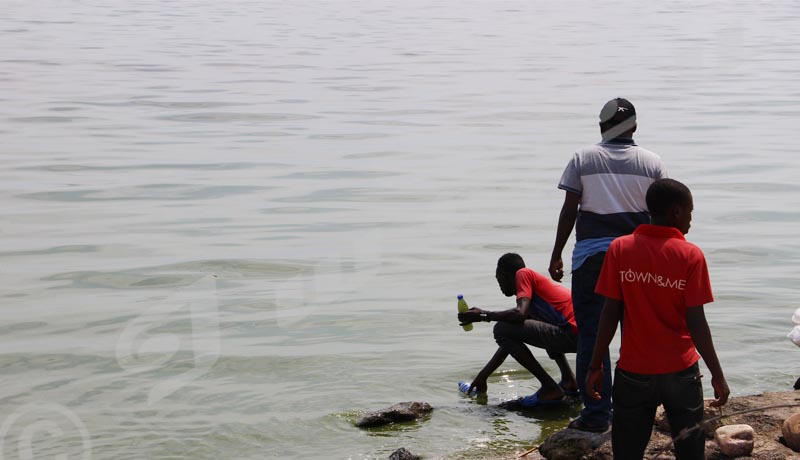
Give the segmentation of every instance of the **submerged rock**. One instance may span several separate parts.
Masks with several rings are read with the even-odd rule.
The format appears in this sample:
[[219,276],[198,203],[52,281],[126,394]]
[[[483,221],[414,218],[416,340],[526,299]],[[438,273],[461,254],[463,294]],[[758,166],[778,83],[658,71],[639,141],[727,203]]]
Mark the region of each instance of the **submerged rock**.
[[581,431],[573,429],[565,429],[549,436],[539,448],[539,452],[548,460],[573,460],[582,458],[583,456],[591,453],[601,445],[610,439],[610,431],[603,433],[594,433]]
[[432,406],[425,402],[414,402],[404,402],[396,404],[384,409],[368,413],[356,422],[356,426],[361,428],[376,427],[398,422],[405,422],[419,419],[433,411]]
[[405,448],[399,448],[389,456],[389,460],[421,460],[421,457],[413,454]]
[[737,457],[748,456],[752,453],[754,445],[755,433],[754,429],[750,425],[742,424],[730,425],[719,427],[715,433],[715,439],[722,453],[730,457]]
[[800,452],[800,413],[796,413],[787,418],[782,425],[782,435],[787,446],[796,452]]

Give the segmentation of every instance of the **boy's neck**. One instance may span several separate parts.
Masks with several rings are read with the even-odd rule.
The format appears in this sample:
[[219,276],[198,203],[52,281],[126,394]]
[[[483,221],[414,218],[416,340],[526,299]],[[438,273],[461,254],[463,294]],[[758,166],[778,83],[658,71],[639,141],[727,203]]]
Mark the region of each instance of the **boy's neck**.
[[670,227],[678,229],[677,225],[673,222],[666,218],[657,216],[651,216],[651,220],[650,224],[655,226]]

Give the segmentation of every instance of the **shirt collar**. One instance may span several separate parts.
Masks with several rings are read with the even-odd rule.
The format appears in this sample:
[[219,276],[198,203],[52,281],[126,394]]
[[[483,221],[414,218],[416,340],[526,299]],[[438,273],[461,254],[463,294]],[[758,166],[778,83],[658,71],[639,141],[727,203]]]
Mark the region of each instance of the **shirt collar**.
[[610,139],[606,140],[603,140],[602,143],[618,144],[629,145],[636,145],[634,140],[632,139],[634,138],[628,138],[619,137]]
[[641,224],[635,229],[634,234],[654,237],[659,238],[677,238],[685,241],[685,237],[677,228],[648,224]]

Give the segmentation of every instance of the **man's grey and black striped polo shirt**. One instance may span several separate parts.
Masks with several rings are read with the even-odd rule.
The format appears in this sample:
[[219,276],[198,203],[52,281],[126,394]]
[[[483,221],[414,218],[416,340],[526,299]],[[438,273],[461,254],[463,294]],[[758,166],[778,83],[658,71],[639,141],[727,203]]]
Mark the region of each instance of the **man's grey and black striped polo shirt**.
[[630,139],[615,139],[577,150],[568,164],[557,187],[581,195],[578,217],[576,225],[576,240],[615,237],[630,234],[640,223],[650,223],[645,200],[647,190],[651,183],[658,179],[667,177],[666,169],[661,159],[657,154],[638,146]]

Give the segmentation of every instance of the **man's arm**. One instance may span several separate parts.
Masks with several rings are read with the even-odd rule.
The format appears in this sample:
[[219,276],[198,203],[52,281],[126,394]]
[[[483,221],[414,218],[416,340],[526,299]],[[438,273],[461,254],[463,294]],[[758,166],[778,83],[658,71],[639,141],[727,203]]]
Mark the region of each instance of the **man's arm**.
[[458,318],[462,325],[473,322],[488,321],[501,321],[520,324],[524,322],[528,317],[528,313],[530,305],[530,299],[525,297],[517,298],[517,307],[502,311],[489,311],[478,308],[471,308],[466,312],[458,314]]
[[578,209],[580,201],[580,195],[570,191],[566,191],[564,202],[560,211],[555,242],[552,253],[548,271],[553,280],[560,282],[564,274],[562,256],[562,252],[573,229],[577,218]]
[[702,305],[691,307],[687,309],[686,323],[694,344],[712,375],[711,383],[714,390],[714,395],[716,400],[709,404],[714,407],[718,407],[723,405],[727,402],[730,391],[715,351],[709,327],[704,313],[704,309]]
[[485,394],[488,388],[487,381],[488,377],[502,364],[509,354],[501,349],[503,348],[498,348],[494,355],[479,373],[472,382],[467,392],[468,394],[472,392],[473,389],[477,389],[479,394]]
[[592,358],[590,362],[586,379],[586,389],[590,396],[597,400],[601,399],[600,391],[602,390],[603,373],[602,364],[611,341],[616,333],[617,325],[623,316],[624,304],[621,300],[606,298],[599,322],[598,331],[594,347]]

